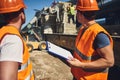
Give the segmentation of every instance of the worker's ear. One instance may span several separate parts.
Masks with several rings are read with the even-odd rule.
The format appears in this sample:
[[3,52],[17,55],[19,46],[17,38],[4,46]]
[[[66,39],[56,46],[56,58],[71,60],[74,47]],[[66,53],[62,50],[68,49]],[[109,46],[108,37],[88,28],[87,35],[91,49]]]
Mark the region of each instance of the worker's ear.
[[24,24],[26,20],[25,14],[26,13],[22,12],[20,13],[21,17],[22,24]]
[[80,12],[78,11],[76,15],[77,17],[78,22],[81,23],[85,20],[85,19],[84,15]]

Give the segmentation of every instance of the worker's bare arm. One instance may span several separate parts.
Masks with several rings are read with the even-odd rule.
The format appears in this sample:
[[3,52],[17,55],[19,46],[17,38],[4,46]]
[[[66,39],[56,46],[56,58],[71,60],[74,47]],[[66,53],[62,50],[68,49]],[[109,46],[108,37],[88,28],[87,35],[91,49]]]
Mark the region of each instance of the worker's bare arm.
[[81,62],[78,60],[74,58],[75,59],[68,60],[68,62],[69,62],[71,66],[80,67],[86,69],[100,69],[109,67],[113,66],[114,62],[113,50],[112,49],[110,45],[107,46],[103,48],[97,49],[97,51],[101,57],[101,58],[92,62],[86,63]]
[[7,61],[3,61],[1,62],[0,63],[0,80],[17,80],[18,70],[18,62]]
[[111,45],[109,45],[103,48],[97,49],[97,51],[101,57],[102,58],[98,59],[98,63],[95,63],[99,66],[102,65],[100,66],[104,68],[105,67],[110,67],[114,65],[114,54],[113,56],[114,53],[112,48]]

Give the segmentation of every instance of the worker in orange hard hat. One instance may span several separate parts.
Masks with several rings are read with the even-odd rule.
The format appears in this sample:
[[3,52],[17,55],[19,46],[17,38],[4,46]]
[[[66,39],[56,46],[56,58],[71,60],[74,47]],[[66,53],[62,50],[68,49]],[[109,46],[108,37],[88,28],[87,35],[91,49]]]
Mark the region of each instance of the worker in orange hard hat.
[[26,8],[25,4],[24,4],[23,0],[0,0],[0,15],[4,16],[5,20],[5,25],[0,28],[0,80],[34,80],[34,77],[32,69],[32,64],[29,57],[30,57],[28,51],[27,47],[25,43],[20,34],[21,25],[25,23],[25,17],[24,8]]
[[108,75],[108,71],[109,67],[113,66],[114,64],[114,58],[113,45],[113,41],[109,33],[101,26],[95,21],[95,12],[99,10],[96,0],[78,0],[76,7],[77,13],[77,18],[78,22],[82,24],[78,33],[78,35],[76,39],[75,45],[74,58],[70,58],[68,61],[71,67],[71,71],[74,77],[74,80],[107,80]]

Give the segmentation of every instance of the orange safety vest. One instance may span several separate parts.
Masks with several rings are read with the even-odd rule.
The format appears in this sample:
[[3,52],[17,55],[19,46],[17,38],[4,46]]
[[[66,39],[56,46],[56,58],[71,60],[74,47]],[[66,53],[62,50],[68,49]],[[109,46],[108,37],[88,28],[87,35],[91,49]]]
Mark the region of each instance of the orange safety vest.
[[34,80],[34,77],[32,69],[32,62],[31,64],[30,60],[29,55],[30,57],[28,50],[28,49],[20,34],[19,32],[15,27],[11,26],[3,26],[0,30],[0,44],[5,35],[10,34],[19,36],[23,42],[24,49],[23,54],[23,61],[20,67],[21,67],[18,71],[18,80]]
[[[112,46],[113,48],[113,41],[111,37],[105,29],[104,29],[98,24],[94,24],[92,25],[87,29],[86,30],[83,35],[83,32],[82,34],[83,28],[82,26],[81,28],[76,39],[75,47],[74,56],[76,58],[82,62],[87,62],[85,63],[90,62],[91,62],[100,58],[99,53],[98,55],[97,51],[95,51],[93,47],[93,43],[98,33],[102,32],[108,35],[109,39],[110,39],[110,43]],[[108,68],[107,68],[100,70],[87,70],[80,68],[72,67],[71,70],[72,74],[74,75],[77,80],[107,80],[108,72]],[[98,64],[100,64],[99,62]]]

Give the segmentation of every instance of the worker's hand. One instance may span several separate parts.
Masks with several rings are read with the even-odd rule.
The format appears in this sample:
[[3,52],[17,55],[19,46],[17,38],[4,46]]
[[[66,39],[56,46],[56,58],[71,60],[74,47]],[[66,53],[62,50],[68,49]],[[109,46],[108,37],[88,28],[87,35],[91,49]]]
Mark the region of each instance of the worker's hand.
[[82,61],[81,63],[78,59],[70,57],[69,58],[67,61],[70,65],[72,67],[82,67]]

